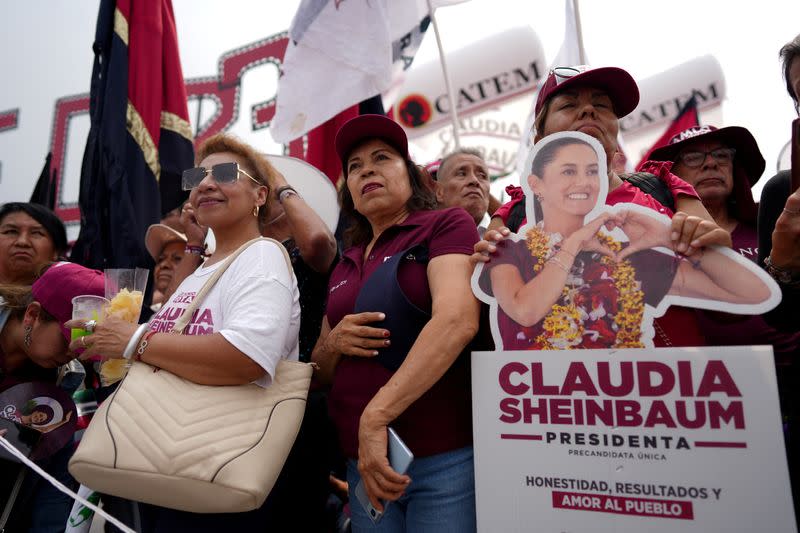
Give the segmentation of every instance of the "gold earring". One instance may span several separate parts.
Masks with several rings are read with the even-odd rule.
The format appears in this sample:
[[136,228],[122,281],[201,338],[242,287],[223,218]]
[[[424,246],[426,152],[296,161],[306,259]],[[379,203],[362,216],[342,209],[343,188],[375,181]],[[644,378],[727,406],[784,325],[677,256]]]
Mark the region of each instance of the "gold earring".
[[252,213],[254,217],[258,217],[259,206],[257,204],[254,208],[253,213]]
[[30,347],[32,340],[31,336],[32,328],[31,326],[25,326],[24,331],[24,343],[26,347]]

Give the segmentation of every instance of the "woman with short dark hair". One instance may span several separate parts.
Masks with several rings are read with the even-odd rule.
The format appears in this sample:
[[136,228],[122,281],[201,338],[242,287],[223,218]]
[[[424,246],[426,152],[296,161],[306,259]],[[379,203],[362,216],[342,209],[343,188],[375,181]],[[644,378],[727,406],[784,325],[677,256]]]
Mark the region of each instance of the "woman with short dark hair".
[[13,284],[31,284],[42,266],[64,256],[68,247],[65,228],[62,222],[52,211],[41,205],[21,202],[10,202],[0,206],[0,283]]

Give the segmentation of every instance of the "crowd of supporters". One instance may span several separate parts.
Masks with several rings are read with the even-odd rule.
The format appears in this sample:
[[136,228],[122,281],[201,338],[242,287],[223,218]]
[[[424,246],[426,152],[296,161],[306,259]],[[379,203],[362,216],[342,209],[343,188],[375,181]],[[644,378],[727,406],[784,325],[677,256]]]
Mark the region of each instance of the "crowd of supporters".
[[[35,204],[5,203],[0,210],[0,393],[28,380],[57,384],[69,393],[98,387],[98,398],[106,397],[90,363],[77,359],[80,352],[118,359],[141,336],[137,359],[199,384],[221,386],[253,383],[269,388],[279,360],[314,362],[315,373],[300,433],[274,488],[262,507],[247,513],[197,514],[104,496],[104,507],[141,531],[206,530],[287,530],[310,531],[471,531],[476,529],[469,353],[493,349],[486,308],[474,295],[469,281],[477,263],[488,263],[484,289],[504,305],[499,319],[506,349],[560,348],[540,325],[542,316],[561,296],[565,276],[599,249],[595,237],[600,226],[572,225],[549,260],[519,271],[491,258],[498,249],[512,248],[504,239],[524,224],[526,201],[540,219],[555,220],[557,180],[546,168],[563,147],[554,143],[551,156],[525,176],[536,198],[526,199],[520,188],[511,188],[511,201],[502,207],[490,193],[489,169],[477,149],[459,149],[425,168],[411,159],[404,129],[383,115],[361,115],[343,125],[334,146],[343,166],[340,182],[341,242],[282,174],[258,150],[225,133],[213,136],[197,147],[197,167],[184,171],[183,184],[190,200],[142,236],[154,263],[148,329],[111,318],[95,326],[91,334],[72,341],[67,326],[73,296],[103,293],[102,274],[70,263],[65,228],[52,211]],[[736,275],[735,268],[716,257],[712,247],[729,247],[765,270],[781,288],[782,304],[765,315],[744,315],[674,307],[655,321],[654,346],[711,346],[767,344],[773,346],[789,468],[795,502],[799,501],[800,362],[800,237],[800,192],[789,170],[768,178],[756,138],[744,127],[704,125],[686,129],[656,151],[637,178],[612,169],[618,150],[619,121],[636,108],[640,94],[634,79],[622,69],[565,66],[552,69],[539,89],[533,135],[538,143],[559,132],[582,132],[600,142],[609,166],[597,172],[608,184],[607,204],[632,203],[671,217],[671,236],[664,242],[685,259],[658,297],[679,289],[718,295],[721,301],[737,303],[754,296],[740,293],[720,273]],[[9,513],[5,531],[62,531],[74,502],[20,465],[0,457],[0,516]],[[263,235],[283,244],[294,272],[286,270],[283,249],[263,240],[239,255],[202,303],[212,319],[202,335],[168,335],[157,324],[185,305],[225,258],[246,242]],[[629,251],[619,254],[641,263],[652,259],[649,249],[657,245],[646,223],[632,214],[618,224],[633,228]],[[788,94],[800,110],[800,35],[779,51]],[[387,458],[387,427],[392,426],[416,457],[407,472],[395,472]],[[66,469],[71,444],[40,463],[50,474],[75,489],[77,484]],[[375,525],[358,496],[359,489],[384,517]],[[767,180],[758,204],[750,189],[760,180]],[[215,237],[213,250],[206,246],[209,228]],[[645,281],[649,299],[659,288]],[[568,347],[593,348],[582,340]]]

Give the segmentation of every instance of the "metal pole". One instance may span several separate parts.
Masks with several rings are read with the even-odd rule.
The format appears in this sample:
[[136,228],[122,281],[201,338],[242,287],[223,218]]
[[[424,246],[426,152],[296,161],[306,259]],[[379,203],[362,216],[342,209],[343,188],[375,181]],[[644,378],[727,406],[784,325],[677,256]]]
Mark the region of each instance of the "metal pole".
[[576,30],[578,41],[578,49],[580,64],[584,65],[587,63],[586,58],[583,41],[581,20],[580,16],[579,7],[579,0],[571,0],[573,3],[573,8],[575,19]]
[[456,108],[456,101],[453,92],[449,74],[446,63],[445,56],[435,15],[431,0],[427,0],[427,4],[432,22],[439,52],[440,62],[441,63],[447,92],[450,104],[450,114],[453,127],[453,134],[455,149],[460,148],[460,138],[458,129],[458,118]]

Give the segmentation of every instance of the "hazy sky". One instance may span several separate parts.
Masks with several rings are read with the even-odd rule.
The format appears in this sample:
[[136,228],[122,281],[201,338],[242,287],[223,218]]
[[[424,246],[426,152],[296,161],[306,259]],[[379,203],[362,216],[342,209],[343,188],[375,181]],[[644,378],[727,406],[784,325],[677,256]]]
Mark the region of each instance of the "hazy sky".
[[[717,0],[673,0],[660,2],[627,0],[579,0],[585,51],[592,65],[612,65],[625,68],[637,79],[642,79],[704,54],[711,54],[720,62],[726,79],[727,99],[722,106],[723,125],[737,125],[747,127],[755,137],[767,162],[764,181],[774,174],[779,153],[790,137],[790,122],[796,115],[782,78],[778,55],[779,48],[800,32],[800,1],[764,0],[757,2],[724,2]],[[531,24],[541,40],[549,61],[555,56],[563,40],[564,0],[531,1],[473,0],[463,4],[440,9],[437,13],[445,49],[456,49],[476,39],[515,25]],[[437,57],[436,45],[432,38],[426,38],[416,59],[422,61]],[[761,181],[755,192],[760,194]]]

